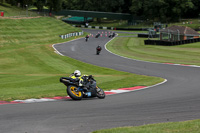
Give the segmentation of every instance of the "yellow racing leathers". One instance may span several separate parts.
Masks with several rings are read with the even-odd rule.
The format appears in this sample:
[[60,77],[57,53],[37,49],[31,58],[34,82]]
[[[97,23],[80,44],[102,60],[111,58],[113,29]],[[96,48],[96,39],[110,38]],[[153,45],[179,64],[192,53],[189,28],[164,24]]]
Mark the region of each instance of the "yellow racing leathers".
[[86,80],[87,80],[89,76],[87,75],[82,75],[78,77],[76,76],[72,73],[69,77],[75,80],[74,81],[74,82],[78,82],[79,83],[78,86],[84,86],[86,82]]
[[79,86],[84,86],[86,84],[86,80],[88,80],[88,75],[81,75],[79,78],[78,76],[79,80]]

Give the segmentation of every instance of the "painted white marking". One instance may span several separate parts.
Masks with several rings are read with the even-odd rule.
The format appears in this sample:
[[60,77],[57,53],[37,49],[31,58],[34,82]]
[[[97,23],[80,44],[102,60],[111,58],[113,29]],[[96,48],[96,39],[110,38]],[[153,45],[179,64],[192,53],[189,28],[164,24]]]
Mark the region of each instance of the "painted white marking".
[[128,90],[112,90],[108,92],[122,93],[127,92],[131,92]]
[[[56,52],[54,53],[57,53],[62,56],[65,56],[59,52],[55,47],[57,45],[62,44],[64,43],[56,43],[58,44],[53,44],[52,46]],[[84,38],[85,37],[81,37],[81,38],[74,39],[70,41],[64,42],[65,43],[71,42],[77,40]],[[71,49],[74,50],[76,49]]]
[[75,46],[71,46],[71,51],[74,51],[72,52],[76,51],[75,48]]
[[53,101],[57,101],[54,99],[48,99],[43,98],[39,99],[33,99],[19,100],[15,100],[13,101],[19,102],[28,103],[41,102]]

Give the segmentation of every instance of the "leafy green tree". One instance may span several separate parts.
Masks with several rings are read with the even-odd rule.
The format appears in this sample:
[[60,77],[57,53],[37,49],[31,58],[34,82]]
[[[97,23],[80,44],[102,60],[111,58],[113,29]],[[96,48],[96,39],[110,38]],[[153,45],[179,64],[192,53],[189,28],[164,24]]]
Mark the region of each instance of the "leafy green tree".
[[37,7],[38,11],[42,10],[44,5],[45,5],[49,8],[50,12],[53,11],[58,11],[63,9],[74,10],[100,11],[105,12],[127,13],[130,13],[137,16],[143,17],[143,18],[155,21],[167,22],[172,21],[176,21],[183,17],[199,17],[200,11],[200,0],[0,0],[0,2],[4,2],[5,1],[11,4],[12,5],[18,5],[18,3],[20,3],[20,7],[25,8],[27,4],[29,6],[33,4]]
[[135,15],[145,17],[146,19],[150,19],[156,21],[166,22],[171,21],[176,21],[180,19],[183,14],[184,14],[194,7],[192,0],[150,0],[152,1],[146,0],[142,0],[140,1],[136,0],[132,0],[132,5],[130,8],[131,12]]
[[[170,1],[170,6],[172,11],[171,14],[175,20],[179,20],[183,14],[187,13],[186,12],[194,7],[194,5],[191,0],[170,0],[169,3]],[[177,17],[174,16],[176,15]]]
[[34,4],[37,8],[38,11],[42,11],[44,6],[45,6],[46,2],[46,0],[36,0],[35,4]]
[[122,6],[122,13],[130,13],[131,1],[132,0],[124,0],[124,4]]
[[17,1],[15,0],[7,0],[5,1],[13,6],[17,6]]
[[[35,0],[6,0],[6,4],[7,3],[11,4],[13,6],[18,6],[18,2],[20,6],[22,8],[26,8],[28,6],[34,5],[33,4]],[[5,1],[5,0],[4,0],[4,1]]]
[[[64,9],[75,10],[80,10],[95,11],[112,12],[121,12],[125,9],[124,5],[126,1],[132,1],[130,0],[100,0],[97,1],[93,0],[63,0],[63,4],[62,4]],[[127,10],[127,7],[126,8]]]
[[4,3],[6,1],[4,0],[0,0],[1,3]]
[[186,10],[188,11],[183,14],[181,15],[186,18],[188,17],[188,16],[192,18],[195,18],[200,17],[200,0],[191,0],[191,1],[193,4],[194,5],[192,9],[191,7],[189,10]]
[[22,8],[26,8],[26,6],[34,5],[33,4],[33,0],[17,0],[18,2],[18,4],[19,2]]
[[104,6],[108,7],[108,10],[106,11],[113,12],[117,12],[121,13],[122,11],[122,6],[123,6],[125,1],[123,0],[116,0],[118,1],[114,0],[108,0],[107,2],[106,0],[106,5]]
[[47,2],[47,6],[48,6],[50,11],[48,12],[57,11],[58,11],[62,9],[62,6],[63,0],[48,0]]

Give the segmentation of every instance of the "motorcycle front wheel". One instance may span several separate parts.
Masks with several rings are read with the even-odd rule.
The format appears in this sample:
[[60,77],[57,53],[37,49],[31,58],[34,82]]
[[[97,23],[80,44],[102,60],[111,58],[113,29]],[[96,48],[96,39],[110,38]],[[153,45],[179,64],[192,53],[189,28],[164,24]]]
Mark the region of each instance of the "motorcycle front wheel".
[[70,97],[74,100],[81,100],[83,98],[83,94],[81,90],[80,92],[77,87],[78,86],[70,85],[67,87],[67,92]]
[[96,89],[97,90],[96,95],[99,99],[104,99],[105,97],[105,93],[101,88],[97,86]]

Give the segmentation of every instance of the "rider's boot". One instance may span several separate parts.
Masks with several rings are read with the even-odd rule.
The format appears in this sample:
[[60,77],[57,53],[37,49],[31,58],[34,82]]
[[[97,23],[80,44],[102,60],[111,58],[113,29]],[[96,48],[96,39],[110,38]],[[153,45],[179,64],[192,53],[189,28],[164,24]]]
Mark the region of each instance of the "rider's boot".
[[100,92],[102,90],[98,87],[96,87],[97,92]]

